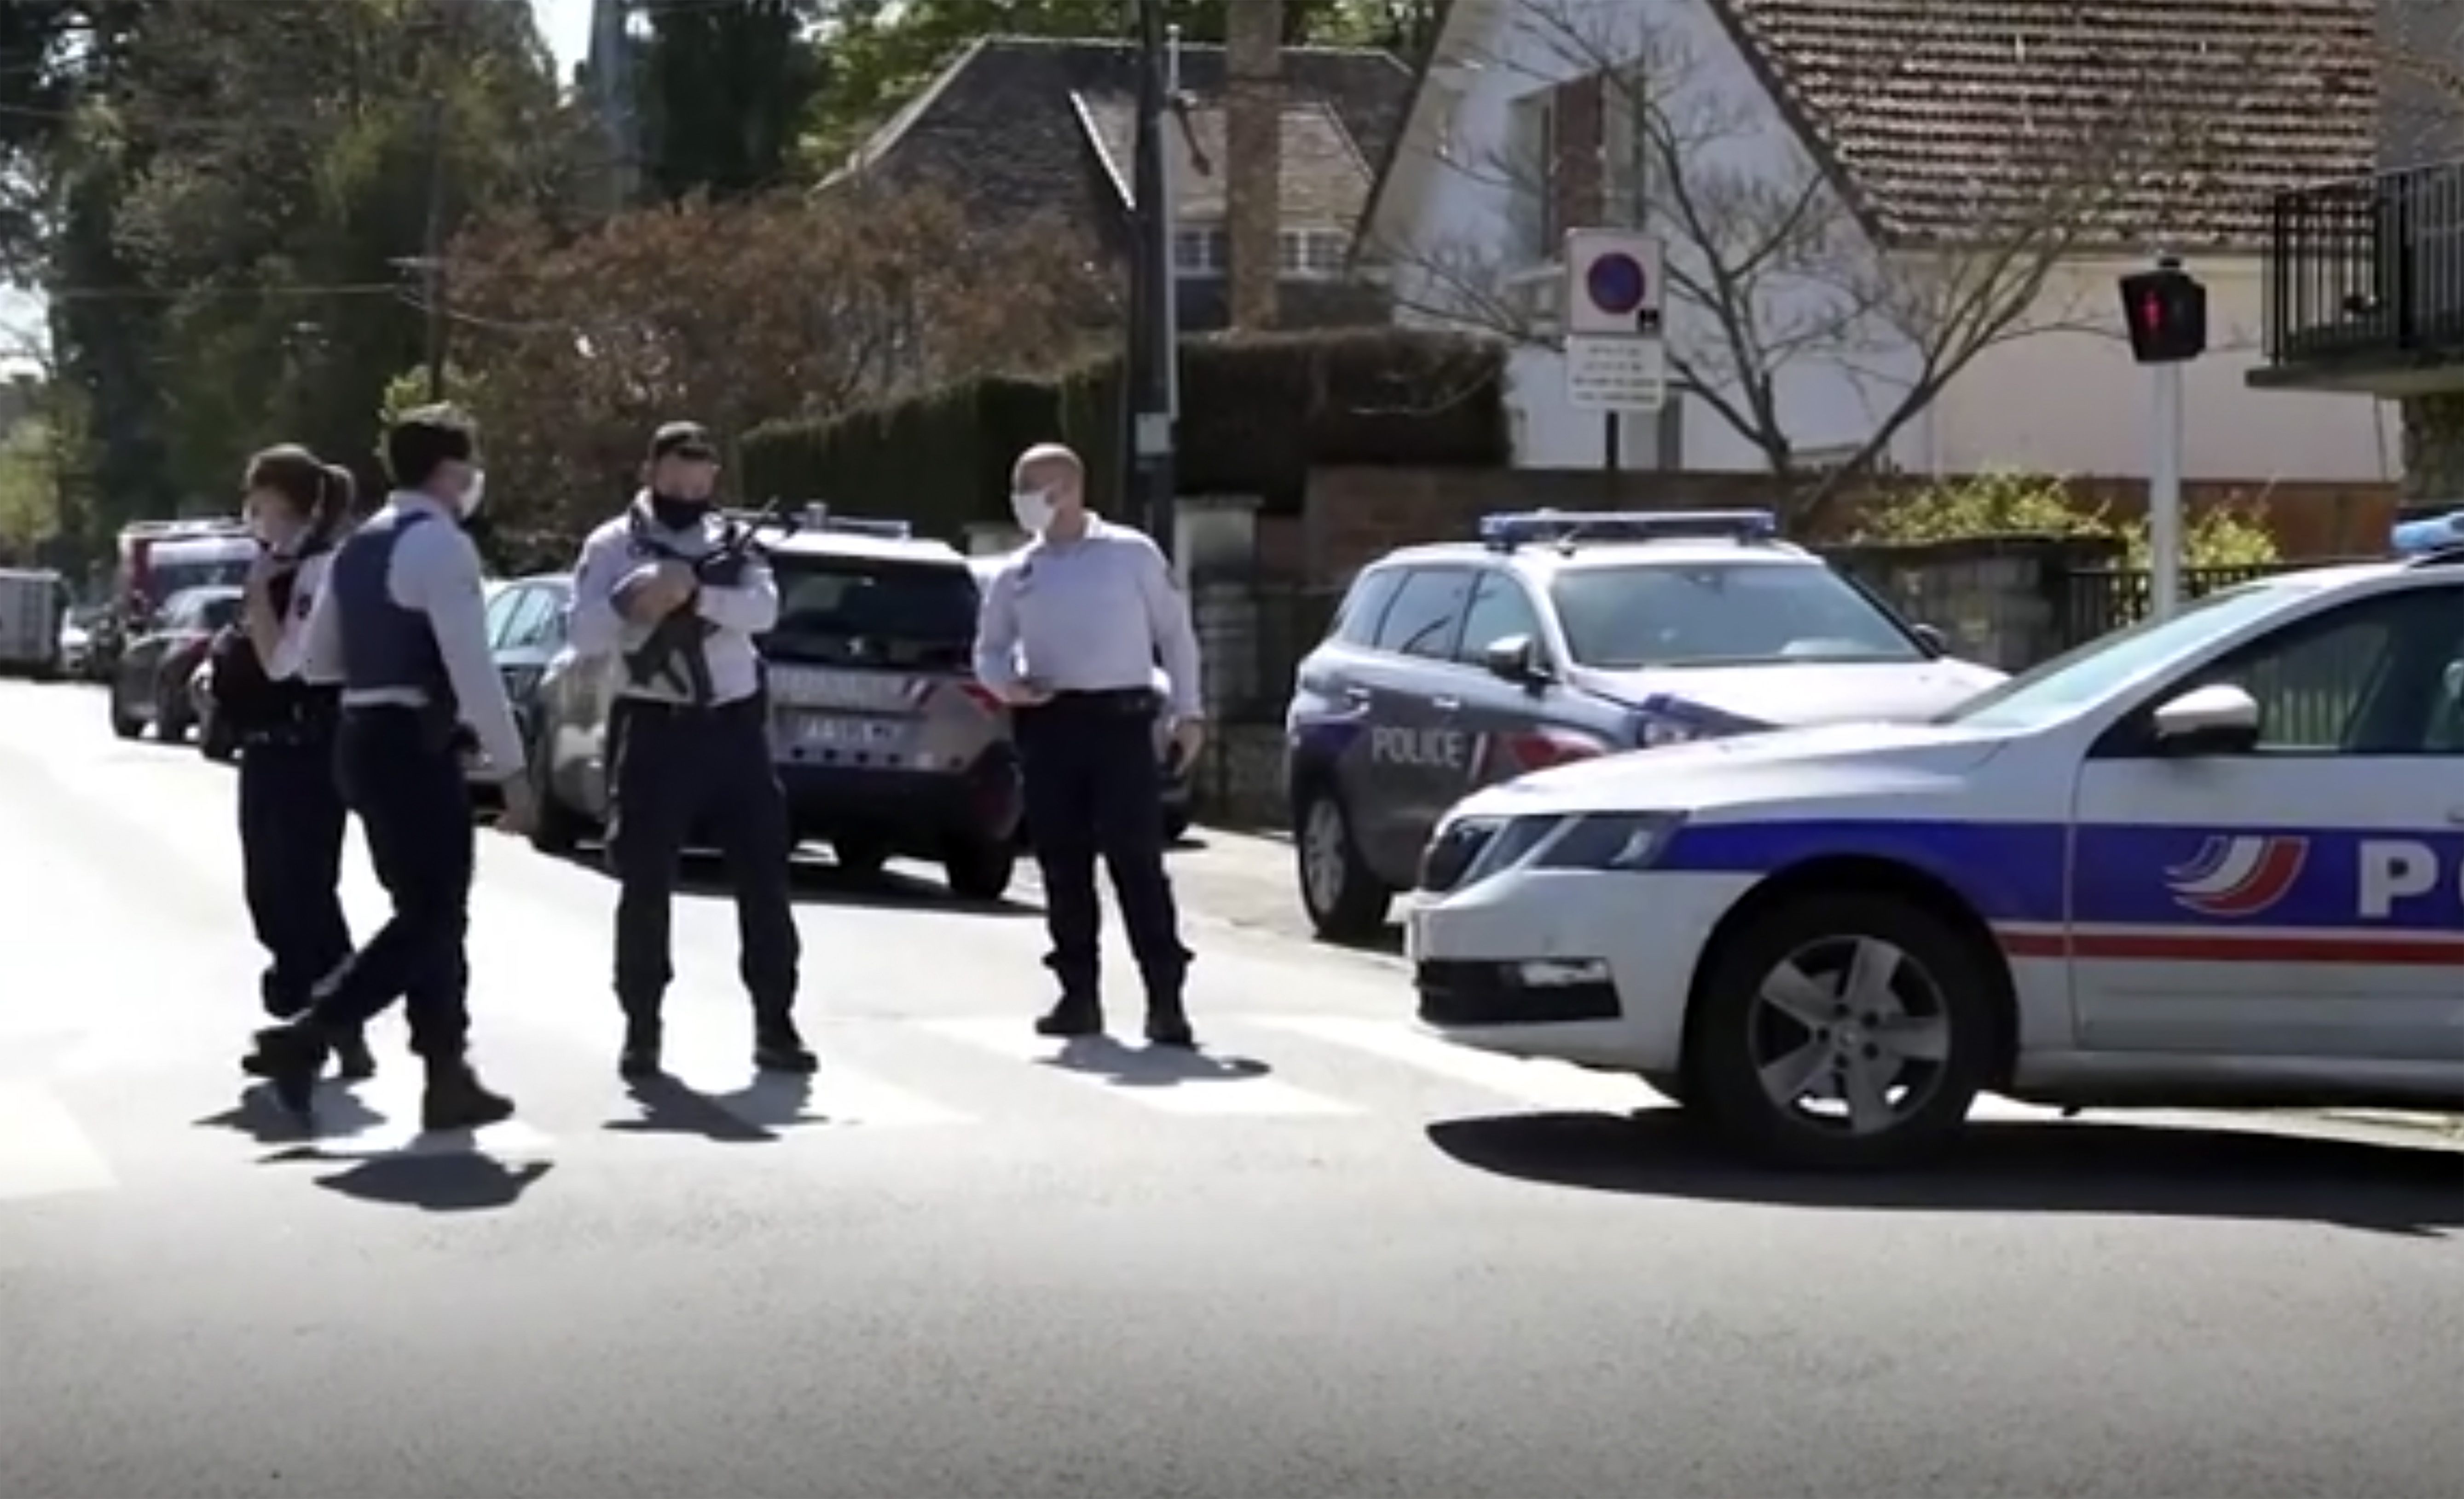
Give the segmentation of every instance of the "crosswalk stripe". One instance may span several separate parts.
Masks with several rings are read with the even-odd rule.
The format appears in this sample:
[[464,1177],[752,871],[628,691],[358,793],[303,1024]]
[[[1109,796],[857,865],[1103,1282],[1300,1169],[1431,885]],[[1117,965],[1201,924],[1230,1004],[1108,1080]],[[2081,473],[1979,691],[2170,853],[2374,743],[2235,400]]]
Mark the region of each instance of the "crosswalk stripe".
[[1351,1016],[1294,1014],[1242,1016],[1243,1023],[1294,1034],[1372,1056],[1550,1111],[1629,1113],[1661,1100],[1636,1078],[1591,1072],[1561,1063],[1521,1059],[1458,1047],[1419,1032],[1403,1022]]
[[1004,1016],[919,1021],[917,1028],[1009,1060],[1028,1062],[1114,1098],[1158,1113],[1179,1117],[1318,1118],[1355,1116],[1365,1112],[1353,1104],[1300,1089],[1272,1075],[1261,1063],[1201,1054],[1127,1048],[1111,1042],[1064,1043],[1036,1035],[1022,1018]]
[[[807,1084],[796,1079],[760,1076],[752,1070],[741,1036],[731,1044],[710,1035],[692,1034],[666,1049],[663,1058],[670,1076],[750,1126],[766,1129],[791,1120],[779,1117],[783,1112],[794,1114],[793,1122],[904,1129],[974,1123],[975,1117],[825,1056],[821,1073]],[[797,1099],[795,1108],[781,1110],[781,1099]]]
[[115,1190],[120,1181],[110,1162],[94,1144],[77,1117],[47,1084],[33,1080],[0,1080],[0,1201],[14,1201]]

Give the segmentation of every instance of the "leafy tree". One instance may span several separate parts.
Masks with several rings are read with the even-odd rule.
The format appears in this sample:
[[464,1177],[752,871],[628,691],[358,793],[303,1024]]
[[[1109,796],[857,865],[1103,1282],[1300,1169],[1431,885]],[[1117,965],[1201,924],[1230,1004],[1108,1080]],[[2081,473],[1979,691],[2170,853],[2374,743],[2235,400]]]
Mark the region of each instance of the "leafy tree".
[[803,119],[821,83],[821,58],[802,38],[820,8],[816,0],[654,0],[648,11],[649,33],[639,66],[649,146],[645,176],[651,188],[667,202],[703,191],[718,199],[743,196],[780,184],[794,166]]
[[955,204],[927,193],[890,195],[850,188],[816,201],[796,190],[722,204],[698,197],[632,213],[568,239],[535,213],[511,213],[474,226],[452,249],[456,348],[486,439],[493,511],[502,538],[517,552],[531,538],[571,538],[627,492],[648,433],[660,422],[691,417],[733,436],[773,420],[824,415],[902,389],[989,370],[1040,368],[1076,356],[1105,291],[1084,250],[1049,225],[992,236],[971,228]]

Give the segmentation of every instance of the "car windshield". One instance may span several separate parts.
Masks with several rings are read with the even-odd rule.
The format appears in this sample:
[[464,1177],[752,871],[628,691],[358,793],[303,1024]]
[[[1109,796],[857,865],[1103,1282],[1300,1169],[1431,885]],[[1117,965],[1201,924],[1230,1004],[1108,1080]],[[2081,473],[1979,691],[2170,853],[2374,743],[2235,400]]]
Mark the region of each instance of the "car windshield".
[[1606,669],[1816,663],[1914,662],[1926,658],[1921,643],[1876,601],[1825,565],[1758,561],[1578,567],[1560,574],[1550,589],[1571,651],[1578,664]]
[[149,570],[149,583],[156,596],[166,599],[176,594],[189,589],[217,586],[235,587],[244,583],[251,564],[247,557],[199,561],[156,562]]
[[781,598],[778,624],[761,643],[766,656],[787,662],[946,668],[964,666],[971,658],[979,597],[975,581],[965,567],[774,554],[772,561]]
[[2146,620],[2082,644],[1949,709],[1934,722],[1977,728],[2022,729],[2054,722],[2126,689],[2193,651],[2211,639],[2280,608],[2309,588],[2287,581],[2270,581],[2219,592],[2189,603],[2169,619]]

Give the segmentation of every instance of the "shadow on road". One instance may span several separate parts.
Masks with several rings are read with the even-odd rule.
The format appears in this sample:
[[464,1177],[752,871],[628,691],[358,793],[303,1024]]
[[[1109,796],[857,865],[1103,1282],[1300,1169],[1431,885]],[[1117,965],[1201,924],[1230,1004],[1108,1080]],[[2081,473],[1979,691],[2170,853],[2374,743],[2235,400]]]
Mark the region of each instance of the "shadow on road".
[[2256,1131],[2076,1122],[1995,1123],[1972,1125],[1948,1160],[1925,1170],[1885,1174],[1808,1174],[1757,1169],[1720,1156],[1671,1109],[1629,1116],[1552,1114],[1473,1118],[1435,1122],[1426,1133],[1439,1151],[1474,1169],[1544,1185],[1697,1201],[1861,1211],[2063,1213],[2205,1219],[2306,1221],[2403,1235],[2441,1235],[2464,1230],[2464,1151]]
[[1163,1088],[1261,1077],[1271,1074],[1268,1064],[1253,1058],[1213,1054],[1172,1047],[1130,1047],[1106,1035],[1070,1039],[1057,1054],[1041,1059],[1044,1065],[1093,1076],[1116,1086],[1131,1088]]
[[249,1085],[231,1109],[195,1120],[194,1127],[229,1129],[246,1136],[255,1143],[266,1147],[313,1145],[319,1138],[353,1135],[385,1123],[388,1117],[363,1104],[343,1085],[330,1080],[319,1084],[313,1110],[313,1120],[304,1120],[281,1106],[265,1084]]
[[637,1118],[612,1120],[604,1127],[615,1133],[689,1136],[719,1143],[765,1143],[779,1141],[782,1130],[799,1124],[829,1122],[827,1116],[810,1111],[815,1086],[812,1077],[761,1074],[737,1089],[717,1094],[703,1092],[674,1077],[654,1077],[627,1084],[627,1092],[642,1111]]
[[[510,1162],[473,1151],[460,1154],[397,1154],[358,1162],[340,1171],[314,1179],[317,1186],[362,1202],[444,1213],[495,1210],[513,1206],[531,1186],[550,1173],[552,1164],[541,1161]],[[292,1159],[320,1160],[312,1149],[290,1153]]]
[[[1040,914],[1041,907],[1010,898],[991,902],[963,900],[934,880],[913,878],[895,871],[856,874],[825,859],[800,857],[791,865],[791,891],[798,903],[881,909],[941,908],[980,915],[1015,918]],[[715,855],[695,853],[686,857],[676,886],[679,895],[689,899],[733,900],[733,887],[722,858]],[[610,878],[601,849],[594,845],[558,858],[604,879]]]

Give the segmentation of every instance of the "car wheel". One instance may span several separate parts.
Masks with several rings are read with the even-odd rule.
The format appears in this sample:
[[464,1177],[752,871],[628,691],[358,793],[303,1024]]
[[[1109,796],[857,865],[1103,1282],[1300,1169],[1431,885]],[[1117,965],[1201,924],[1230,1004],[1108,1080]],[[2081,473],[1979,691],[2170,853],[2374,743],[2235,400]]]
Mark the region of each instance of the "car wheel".
[[117,691],[112,691],[107,699],[110,728],[115,736],[123,740],[137,740],[145,728],[143,721],[128,713],[122,704]]
[[201,719],[198,731],[198,746],[201,754],[205,759],[218,763],[229,763],[235,759],[239,749],[235,736],[229,729],[218,713],[209,713]]
[[1017,860],[1016,848],[1004,841],[980,840],[955,844],[945,851],[943,863],[946,883],[952,894],[965,901],[989,903],[1002,900],[1011,882]]
[[555,791],[552,764],[548,756],[545,733],[540,733],[532,747],[525,774],[530,778],[536,816],[530,836],[532,846],[540,853],[561,858],[572,854],[580,845],[586,830],[585,818],[564,803]]
[[1164,815],[1164,835],[1167,845],[1177,845],[1186,837],[1192,826],[1192,817],[1187,808],[1168,808]]
[[1306,793],[1298,812],[1294,836],[1300,888],[1305,910],[1318,937],[1331,942],[1354,943],[1375,938],[1386,925],[1395,892],[1380,881],[1363,859],[1341,799],[1329,790],[1319,789]]
[[891,849],[886,842],[870,837],[856,836],[831,839],[831,850],[836,866],[850,877],[868,879],[879,876],[890,860]]
[[1710,955],[1688,1026],[1686,1097],[1726,1142],[1771,1164],[1827,1169],[1870,1169],[1908,1165],[1943,1148],[1957,1134],[1998,1055],[1996,988],[2002,977],[1969,936],[1920,905],[1892,896],[1830,893],[1788,901],[1756,917]]

